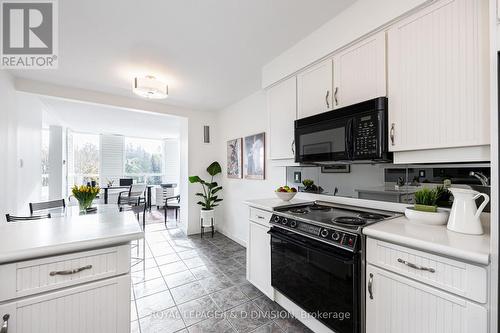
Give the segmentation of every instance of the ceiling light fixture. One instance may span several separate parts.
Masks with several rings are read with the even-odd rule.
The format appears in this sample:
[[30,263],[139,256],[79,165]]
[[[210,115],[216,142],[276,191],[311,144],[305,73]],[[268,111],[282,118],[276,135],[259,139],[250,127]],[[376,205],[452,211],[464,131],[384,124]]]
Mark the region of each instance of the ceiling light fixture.
[[151,99],[163,99],[168,97],[168,85],[165,83],[150,75],[143,77],[137,77],[134,79],[133,90],[134,93],[140,96]]

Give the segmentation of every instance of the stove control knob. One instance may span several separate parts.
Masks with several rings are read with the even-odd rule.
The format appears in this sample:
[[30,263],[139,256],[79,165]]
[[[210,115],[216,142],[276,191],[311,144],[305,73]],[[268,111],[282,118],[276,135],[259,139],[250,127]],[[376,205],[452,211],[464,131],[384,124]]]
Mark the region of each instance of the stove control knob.
[[325,238],[328,237],[329,232],[328,229],[322,229],[320,233],[321,237]]
[[295,228],[297,226],[297,222],[295,220],[291,220],[289,224],[289,225],[291,228]]
[[279,223],[280,219],[280,216],[276,215],[275,214],[274,218],[273,218],[275,223]]
[[288,219],[287,218],[283,218],[281,222],[283,225],[288,225]]
[[341,234],[338,232],[336,231],[332,233],[332,236],[331,236],[334,241],[339,241],[340,237],[341,239]]

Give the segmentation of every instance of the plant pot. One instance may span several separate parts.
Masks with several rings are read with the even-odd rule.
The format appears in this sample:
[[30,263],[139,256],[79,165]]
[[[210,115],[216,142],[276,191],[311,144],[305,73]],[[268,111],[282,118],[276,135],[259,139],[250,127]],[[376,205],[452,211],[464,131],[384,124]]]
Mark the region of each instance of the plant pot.
[[405,216],[410,220],[417,223],[431,225],[443,225],[447,223],[449,214],[449,211],[444,209],[438,208],[436,212],[423,211],[417,210],[413,207],[408,207],[405,211]]
[[212,224],[212,220],[213,220],[215,224],[215,210],[213,209],[209,210],[201,210],[200,213],[200,217],[202,221],[202,225],[205,227],[206,226],[210,227]]
[[79,210],[81,214],[86,214],[88,210],[91,206],[92,205],[93,199],[88,199],[90,200],[80,200],[78,201],[79,205]]

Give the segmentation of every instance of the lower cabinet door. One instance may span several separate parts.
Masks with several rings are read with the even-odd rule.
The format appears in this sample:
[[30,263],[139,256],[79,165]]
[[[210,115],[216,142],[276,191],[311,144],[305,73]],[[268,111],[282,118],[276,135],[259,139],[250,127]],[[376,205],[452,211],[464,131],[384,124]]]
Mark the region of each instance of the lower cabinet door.
[[0,305],[0,325],[7,325],[9,333],[116,333],[130,332],[130,275],[123,276],[99,281],[72,288],[65,289]]
[[453,295],[422,284],[418,282],[367,264],[366,289],[366,333],[421,333],[425,332],[446,333],[487,333],[488,328],[487,321],[487,308]]
[[250,221],[249,224],[249,243],[247,247],[247,279],[255,286],[270,298],[274,300],[274,291],[271,285],[271,258],[270,235],[267,233],[270,228]]

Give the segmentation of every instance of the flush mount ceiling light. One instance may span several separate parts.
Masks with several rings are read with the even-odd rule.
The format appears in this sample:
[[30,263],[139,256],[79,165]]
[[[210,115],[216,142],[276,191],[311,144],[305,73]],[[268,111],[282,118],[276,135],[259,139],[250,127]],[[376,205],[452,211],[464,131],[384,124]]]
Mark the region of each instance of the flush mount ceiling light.
[[153,76],[149,75],[144,77],[137,77],[134,79],[133,90],[134,93],[140,96],[151,99],[163,99],[168,97],[168,85]]

